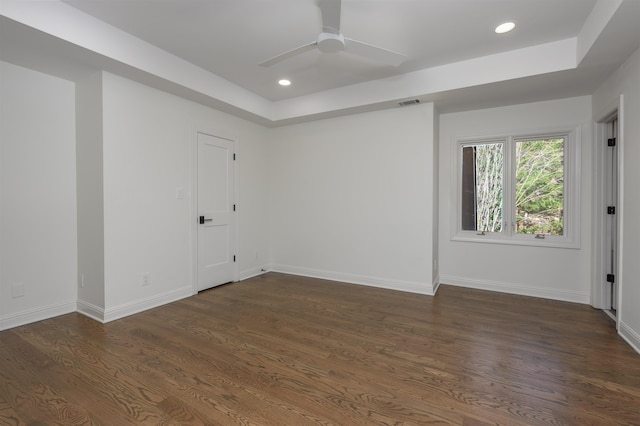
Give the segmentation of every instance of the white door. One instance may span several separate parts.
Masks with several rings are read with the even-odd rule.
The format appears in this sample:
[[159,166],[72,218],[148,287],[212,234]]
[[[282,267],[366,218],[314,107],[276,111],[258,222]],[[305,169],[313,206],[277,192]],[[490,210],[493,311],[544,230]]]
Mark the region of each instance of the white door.
[[605,165],[605,199],[607,206],[607,212],[605,236],[605,240],[607,255],[606,264],[607,268],[606,273],[606,280],[608,285],[610,285],[609,302],[608,304],[610,312],[615,315],[618,308],[618,283],[616,279],[617,270],[618,224],[617,218],[618,190],[618,148],[617,150],[618,123],[617,116],[607,123],[607,131],[608,135]]
[[234,164],[233,141],[198,132],[197,137],[197,239],[197,285],[199,291],[233,281],[234,277],[234,185],[233,181],[234,173]]

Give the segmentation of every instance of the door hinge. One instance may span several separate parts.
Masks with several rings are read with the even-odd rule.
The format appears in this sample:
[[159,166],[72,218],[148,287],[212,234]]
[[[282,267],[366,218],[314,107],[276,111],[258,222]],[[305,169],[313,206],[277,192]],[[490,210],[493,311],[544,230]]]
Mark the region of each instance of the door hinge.
[[233,210],[235,213],[236,209],[236,204],[233,204]]
[[233,153],[233,159],[235,162],[236,158],[236,153]]
[[616,138],[609,138],[607,141],[607,146],[612,147],[616,146]]
[[233,262],[236,262],[236,255],[234,255],[233,258]]
[[607,209],[607,214],[613,215],[616,213],[616,209],[615,206],[608,206]]
[[607,274],[606,279],[606,281],[610,283],[614,283],[615,281],[615,275],[613,274]]

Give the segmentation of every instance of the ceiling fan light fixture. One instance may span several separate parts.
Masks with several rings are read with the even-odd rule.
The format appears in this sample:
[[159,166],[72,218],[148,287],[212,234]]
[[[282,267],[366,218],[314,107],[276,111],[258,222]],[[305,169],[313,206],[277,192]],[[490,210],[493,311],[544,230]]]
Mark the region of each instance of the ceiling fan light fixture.
[[336,34],[323,32],[319,34],[317,41],[317,46],[320,51],[324,53],[335,53],[340,51],[344,49],[345,43],[345,38],[340,34]]
[[260,66],[269,67],[295,56],[299,55],[311,50],[317,50],[322,53],[335,53],[343,51],[350,55],[356,55],[373,62],[378,63],[382,66],[398,66],[404,62],[406,56],[402,54],[377,46],[344,37],[340,32],[341,0],[319,0],[322,18],[322,31],[314,41],[285,52],[269,59],[259,64]]
[[495,32],[498,34],[503,34],[512,31],[515,27],[515,23],[513,22],[506,22],[499,25],[495,28]]

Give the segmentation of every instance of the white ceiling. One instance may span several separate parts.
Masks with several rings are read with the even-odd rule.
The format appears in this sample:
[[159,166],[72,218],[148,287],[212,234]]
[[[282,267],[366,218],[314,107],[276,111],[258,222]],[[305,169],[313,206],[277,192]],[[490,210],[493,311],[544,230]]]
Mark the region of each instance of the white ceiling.
[[[533,1],[495,0],[491,1],[473,0],[342,0],[341,31],[345,36],[402,53],[407,56],[407,62],[396,68],[370,63],[345,53],[327,54],[312,51],[268,69],[257,65],[276,55],[315,40],[321,29],[321,18],[318,0],[186,0],[141,1],[104,0],[98,1],[66,0],[73,6],[270,100],[279,100],[457,61],[573,37],[577,35],[596,0],[537,0]],[[510,19],[518,23],[517,31],[499,37],[493,31],[496,25]],[[280,77],[288,77],[295,83],[284,90],[276,83]]]
[[[413,98],[436,102],[441,111],[456,110],[590,93],[640,45],[639,0],[342,0],[341,31],[345,36],[406,54],[407,60],[398,67],[382,66],[343,52],[333,54],[310,51],[268,68],[257,65],[269,58],[315,40],[322,27],[318,0],[90,0],[42,1],[0,0],[0,59],[74,79],[91,69],[101,68],[270,125],[396,105],[398,100]],[[497,36],[492,29],[508,19],[518,24],[514,32]],[[294,84],[281,88],[276,82],[285,76]]]

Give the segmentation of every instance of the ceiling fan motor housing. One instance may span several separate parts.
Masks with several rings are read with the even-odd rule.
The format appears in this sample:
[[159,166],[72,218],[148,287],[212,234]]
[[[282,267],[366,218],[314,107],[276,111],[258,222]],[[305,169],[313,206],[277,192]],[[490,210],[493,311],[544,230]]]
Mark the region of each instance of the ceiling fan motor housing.
[[319,34],[317,41],[317,46],[320,51],[324,53],[335,53],[340,51],[344,49],[345,44],[344,37],[340,34],[336,34],[324,32]]

